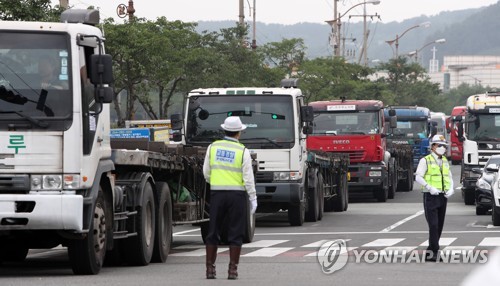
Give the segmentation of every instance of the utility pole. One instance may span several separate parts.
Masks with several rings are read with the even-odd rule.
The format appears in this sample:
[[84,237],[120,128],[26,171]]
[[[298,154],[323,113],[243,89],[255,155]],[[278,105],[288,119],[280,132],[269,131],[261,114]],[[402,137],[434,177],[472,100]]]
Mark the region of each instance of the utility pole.
[[240,0],[239,3],[239,24],[242,26],[244,26],[244,17],[245,19],[244,12],[244,0]]
[[129,22],[133,22],[135,10],[133,0],[129,0],[128,4],[129,4],[127,8],[127,12],[129,16]]
[[380,17],[381,16],[376,13],[373,15],[367,15],[366,12],[366,4],[364,4],[365,6],[363,15],[353,15],[349,17],[363,17],[363,41],[362,50],[359,57],[358,64],[360,64],[362,59],[363,59],[363,66],[367,66],[368,63],[367,58],[367,52],[368,44],[367,46],[368,36],[370,31],[367,28],[367,17],[373,18],[374,17],[378,18],[380,21]]
[[253,3],[253,31],[252,46],[252,50],[256,50],[257,47],[256,42],[256,0],[254,0]]
[[[333,23],[334,27],[331,28],[334,30],[333,40],[334,56],[338,57],[339,55],[340,57],[340,40],[339,42],[340,36],[340,26],[337,22],[341,20],[338,17],[337,21]],[[334,0],[334,19],[336,19],[340,13],[338,13],[337,6],[337,4],[338,0]],[[335,37],[337,37],[336,41],[335,38]]]
[[66,9],[68,9],[69,5],[69,0],[59,0],[59,4],[61,8]]

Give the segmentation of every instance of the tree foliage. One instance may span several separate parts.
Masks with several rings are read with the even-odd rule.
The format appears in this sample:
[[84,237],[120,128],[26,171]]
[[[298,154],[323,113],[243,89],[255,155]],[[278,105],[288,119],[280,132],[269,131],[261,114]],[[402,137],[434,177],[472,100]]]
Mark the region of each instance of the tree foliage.
[[62,10],[58,5],[52,8],[51,0],[0,0],[0,19],[6,21],[59,21],[59,17]]

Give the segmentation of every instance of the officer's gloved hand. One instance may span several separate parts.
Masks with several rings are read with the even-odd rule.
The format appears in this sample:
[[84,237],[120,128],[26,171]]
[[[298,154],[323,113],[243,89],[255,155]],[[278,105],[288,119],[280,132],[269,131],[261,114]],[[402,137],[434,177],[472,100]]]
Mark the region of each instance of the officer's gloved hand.
[[440,192],[441,191],[436,188],[431,186],[430,186],[429,185],[428,189],[431,195],[439,195]]
[[454,190],[453,189],[449,189],[445,194],[446,199],[447,198],[451,197],[454,193]]
[[254,214],[256,210],[257,206],[257,200],[256,198],[252,200],[250,200],[251,206],[251,214]]

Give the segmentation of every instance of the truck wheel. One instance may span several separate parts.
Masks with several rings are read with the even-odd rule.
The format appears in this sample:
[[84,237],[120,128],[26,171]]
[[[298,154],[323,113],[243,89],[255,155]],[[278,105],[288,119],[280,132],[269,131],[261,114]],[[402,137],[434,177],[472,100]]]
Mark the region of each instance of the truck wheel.
[[381,188],[377,188],[373,191],[375,191],[375,195],[378,202],[386,202],[388,197],[388,189],[383,187],[379,187]]
[[495,206],[495,204],[493,204],[492,211],[492,222],[494,226],[500,226],[500,207]]
[[290,205],[288,209],[288,219],[291,226],[299,226],[303,225],[305,217],[305,207],[304,203],[300,203],[297,205]]
[[156,212],[155,205],[155,200],[151,184],[149,181],[145,183],[142,196],[142,202],[141,206],[138,210],[135,218],[135,222],[130,221],[130,223],[135,223],[137,235],[126,239],[124,242],[124,253],[125,259],[129,265],[143,266],[148,264],[151,260],[154,246],[155,236],[155,229],[156,223],[155,216]]
[[172,204],[170,191],[167,182],[156,182],[156,188],[158,195],[158,210],[156,216],[156,232],[153,251],[152,262],[165,262],[167,258],[170,251],[172,240],[173,233],[172,224]]
[[16,245],[11,245],[7,244],[0,247],[0,263],[3,262],[23,262],[27,256],[29,249],[27,247],[15,244]]
[[337,187],[337,196],[336,196],[331,199],[333,206],[333,211],[337,212],[341,212],[345,210],[347,205],[348,196],[347,191],[347,175],[345,174],[341,174],[338,180]]
[[395,195],[395,193],[397,189],[398,178],[397,177],[397,170],[395,164],[396,164],[394,158],[391,158],[391,162],[389,166],[389,173],[388,171],[389,178],[388,182],[389,184],[388,197],[389,199],[393,199]]
[[474,205],[475,203],[475,195],[474,190],[472,190],[468,189],[464,190],[464,201],[465,205]]
[[318,189],[319,207],[318,216],[317,220],[322,220],[325,208],[324,191],[324,182],[323,177],[320,173],[318,176],[318,185],[317,183]]
[[453,160],[451,161],[452,165],[458,165],[462,162],[457,160]]
[[100,187],[93,211],[93,218],[90,223],[89,231],[86,237],[80,240],[71,240],[68,245],[68,253],[71,266],[74,274],[81,275],[98,274],[102,267],[105,257],[106,252],[107,230],[111,222],[109,214],[111,206],[105,200],[103,191]]
[[342,189],[344,194],[344,206],[343,211],[347,211],[348,207],[349,197],[348,191],[347,174],[344,174],[343,177],[343,185]]
[[476,205],[476,215],[486,215],[488,210],[489,209],[479,206]]
[[255,230],[255,224],[256,216],[255,214],[251,214],[251,204],[249,200],[248,199],[247,208],[247,221],[246,219],[247,224],[245,229],[245,233],[243,239],[243,243],[249,243],[253,241]]
[[316,187],[312,188],[307,187],[307,206],[308,204],[307,210],[305,214],[305,220],[308,222],[316,222],[319,214],[319,198],[317,184],[317,176],[316,179]]

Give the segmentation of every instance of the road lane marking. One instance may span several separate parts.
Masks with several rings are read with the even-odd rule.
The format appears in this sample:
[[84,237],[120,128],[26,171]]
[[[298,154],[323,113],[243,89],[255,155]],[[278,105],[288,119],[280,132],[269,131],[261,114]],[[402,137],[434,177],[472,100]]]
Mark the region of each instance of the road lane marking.
[[[199,257],[204,256],[206,255],[206,251],[205,248],[201,248],[195,250],[186,252],[174,253],[169,254],[170,256],[189,257]],[[217,253],[221,253],[222,252],[227,251],[230,249],[227,247],[220,247],[217,249]]]
[[467,251],[471,251],[475,249],[475,246],[448,246],[444,248],[443,251],[454,251],[452,250],[458,251],[462,250]]
[[284,243],[290,241],[288,240],[258,240],[260,241],[256,241],[249,243],[245,244],[244,243],[242,247],[245,248],[251,248],[266,247],[270,247],[279,244]]
[[392,246],[406,239],[404,238],[397,238],[393,239],[377,239],[371,242],[362,245],[362,247],[383,247]]
[[273,257],[283,253],[290,250],[294,249],[294,247],[266,247],[246,254],[241,256],[246,257]]
[[500,246],[500,237],[489,237],[485,238],[480,242],[478,246]]
[[[441,239],[440,237],[439,244],[441,246],[448,246],[452,244],[457,238],[449,237],[451,238],[442,237]],[[421,244],[419,245],[422,246],[427,246],[429,245],[429,241],[427,240]]]
[[[331,239],[329,240],[322,240],[311,243],[306,245],[301,246],[299,247],[308,248],[317,248],[321,247],[324,243],[331,241],[334,241]],[[349,241],[352,239],[341,239],[345,241]]]
[[[351,231],[345,232],[306,232],[302,233],[296,232],[292,232],[288,233],[284,232],[262,233],[255,233],[256,236],[277,236],[281,235],[286,236],[291,236],[314,235],[347,235],[354,234],[352,235],[361,234],[385,234],[378,231],[363,231],[359,232]],[[500,230],[479,230],[475,231],[443,231],[443,233],[452,234],[458,234],[489,233],[500,233]],[[422,230],[420,231],[392,231],[386,234],[423,234],[428,233],[428,230]],[[184,235],[177,235],[180,237],[199,237],[199,234],[195,235],[188,234]]]
[[186,233],[188,233],[197,231],[201,230],[198,228],[193,229],[184,231],[180,231],[180,232],[173,233],[173,236],[177,236],[182,235]]
[[380,233],[389,232],[395,228],[407,222],[412,219],[417,217],[423,214],[424,212],[424,210],[422,210],[404,219],[399,221],[392,225],[386,228],[379,232],[382,232]]
[[[356,249],[359,247],[347,247],[347,249],[342,249],[340,253],[341,254],[343,254]],[[317,256],[319,251],[315,251],[315,252],[310,253],[304,256],[307,257],[315,257]]]

